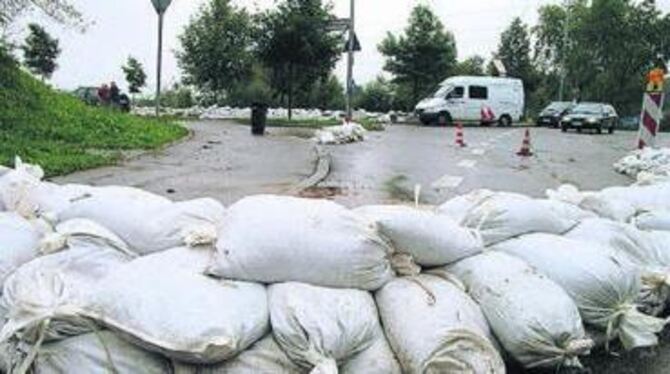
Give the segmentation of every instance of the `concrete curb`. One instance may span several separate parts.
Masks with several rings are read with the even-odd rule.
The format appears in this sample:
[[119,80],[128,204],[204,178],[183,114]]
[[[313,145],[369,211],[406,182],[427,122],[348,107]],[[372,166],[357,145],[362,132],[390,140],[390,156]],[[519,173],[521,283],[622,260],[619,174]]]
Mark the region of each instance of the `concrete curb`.
[[315,186],[327,178],[330,173],[331,169],[332,158],[329,152],[320,147],[316,146],[314,149],[317,156],[316,165],[313,173],[309,176],[288,190],[287,193],[292,195],[296,195],[307,189]]

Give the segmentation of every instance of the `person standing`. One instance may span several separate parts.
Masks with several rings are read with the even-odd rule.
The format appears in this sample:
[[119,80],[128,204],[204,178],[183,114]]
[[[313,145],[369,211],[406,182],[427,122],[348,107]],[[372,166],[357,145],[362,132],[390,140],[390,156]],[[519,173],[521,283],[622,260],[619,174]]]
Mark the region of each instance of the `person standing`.
[[118,87],[115,82],[111,82],[110,89],[110,99],[112,104],[114,105],[118,105],[120,98],[120,91]]
[[97,94],[100,102],[103,106],[107,106],[109,104],[110,98],[110,89],[107,84],[103,84],[98,90]]

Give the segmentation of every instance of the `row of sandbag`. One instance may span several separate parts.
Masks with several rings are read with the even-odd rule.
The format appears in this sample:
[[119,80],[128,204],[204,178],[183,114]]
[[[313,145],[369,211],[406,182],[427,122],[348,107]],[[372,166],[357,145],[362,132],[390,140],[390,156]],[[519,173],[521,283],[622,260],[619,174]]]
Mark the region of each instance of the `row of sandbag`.
[[[220,231],[216,260],[208,271],[221,277],[268,283],[296,281],[331,287],[343,287],[375,290],[394,279],[396,275],[417,275],[418,269],[411,259],[429,268],[449,264],[482,251],[485,244],[489,246],[527,233],[538,232],[561,234],[569,230],[588,214],[567,204],[526,198],[521,195],[479,193],[459,198],[444,205],[440,210],[479,230],[462,228],[446,215],[400,207],[368,207],[352,212],[330,202],[265,196],[244,199],[231,207]],[[620,322],[630,320],[650,322],[642,330],[643,337],[626,345],[631,346],[653,344],[653,332],[658,330],[658,321],[641,318],[621,318],[629,315],[637,317],[631,294],[636,294],[637,277],[627,275],[622,278],[610,267],[603,271],[612,276],[615,289],[632,278],[632,292],[621,292],[621,297],[599,298],[578,304],[583,314],[594,306],[603,310],[597,317],[585,319],[587,323],[597,325],[613,335],[629,324]],[[522,350],[516,349],[508,342],[504,347],[527,366],[560,363],[574,359],[575,354],[585,351],[583,339],[576,338],[577,343],[556,339],[554,333],[563,331],[549,329],[546,350],[539,345],[532,345]],[[613,287],[608,282],[586,286],[587,290],[568,290],[575,299],[589,299],[579,292],[589,293],[595,287]],[[540,361],[519,359],[526,352],[549,356]],[[573,259],[582,255],[578,245],[565,254]],[[574,322],[569,312],[563,314],[572,325],[581,325],[581,321]],[[532,327],[524,321],[516,331],[524,331],[523,326]],[[535,300],[531,297],[526,300],[547,304],[546,300]],[[497,336],[512,334],[504,331],[495,331]],[[501,302],[509,301],[515,293],[510,293]],[[552,295],[550,299],[560,300],[561,296]],[[506,340],[519,343],[520,339],[512,338]],[[367,223],[362,216],[374,218]],[[575,270],[576,280],[582,273]],[[378,235],[380,230],[385,239]]]
[[[5,281],[2,303],[9,315],[0,335],[4,344],[1,356],[4,368],[17,373],[30,366],[37,372],[88,372],[107,369],[117,372],[159,372],[169,365],[186,372],[267,373],[295,373],[313,371],[325,373],[399,373],[401,369],[388,344],[379,320],[380,314],[393,348],[406,372],[437,372],[466,371],[504,373],[502,361],[494,346],[487,324],[477,305],[451,280],[425,275],[411,279],[398,278],[385,285],[374,296],[362,290],[327,288],[292,282],[273,284],[267,288],[259,284],[210,278],[203,274],[214,251],[210,248],[177,248],[137,258],[128,254],[120,240],[89,221],[86,233],[81,219],[62,223],[55,231],[66,238],[65,249],[33,259],[16,270]],[[75,226],[80,228],[76,236],[65,229]]]

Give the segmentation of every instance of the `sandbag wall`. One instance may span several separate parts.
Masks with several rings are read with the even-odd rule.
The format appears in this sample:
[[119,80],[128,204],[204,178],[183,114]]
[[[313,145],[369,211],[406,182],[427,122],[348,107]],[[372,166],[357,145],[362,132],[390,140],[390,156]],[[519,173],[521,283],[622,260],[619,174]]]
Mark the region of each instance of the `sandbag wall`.
[[[530,369],[580,366],[579,357],[586,355],[596,346],[586,330],[600,331],[606,338],[604,344],[625,349],[654,346],[666,321],[656,317],[666,306],[670,292],[670,234],[641,216],[665,211],[670,188],[661,182],[645,186],[657,194],[642,200],[611,202],[632,205],[633,214],[617,221],[600,215],[610,192],[552,192],[552,199],[534,199],[521,195],[481,190],[457,197],[434,209],[399,206],[367,206],[351,210],[329,201],[265,195],[245,198],[227,208],[209,198],[177,203],[135,188],[58,185],[43,181],[40,167],[18,163],[15,169],[0,170],[0,320],[0,368],[3,372],[70,373],[112,372],[131,373],[505,373],[505,360]],[[618,197],[633,193],[640,185],[616,189]]]

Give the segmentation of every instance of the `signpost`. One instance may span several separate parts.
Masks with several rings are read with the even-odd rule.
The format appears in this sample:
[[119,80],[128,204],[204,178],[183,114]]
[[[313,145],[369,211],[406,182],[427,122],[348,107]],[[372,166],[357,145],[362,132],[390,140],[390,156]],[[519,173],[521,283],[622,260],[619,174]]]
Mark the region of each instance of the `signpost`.
[[643,98],[642,111],[640,121],[638,140],[638,148],[654,147],[656,138],[663,115],[664,90],[665,70],[661,68],[655,68],[648,73],[647,78],[647,86]]
[[354,56],[356,40],[354,26],[355,28],[355,0],[351,0],[350,5],[350,18],[348,46],[347,82],[347,98],[346,102],[347,106],[347,119],[352,121],[353,117],[352,100],[353,102],[353,74]]
[[156,11],[158,15],[158,46],[157,65],[156,98],[155,97],[156,114],[157,118],[160,114],[160,106],[161,84],[162,62],[162,49],[163,29],[163,25],[164,15],[172,1],[173,0],[151,0]]

